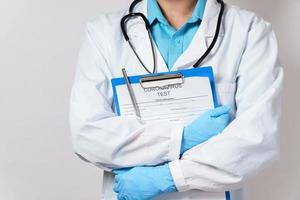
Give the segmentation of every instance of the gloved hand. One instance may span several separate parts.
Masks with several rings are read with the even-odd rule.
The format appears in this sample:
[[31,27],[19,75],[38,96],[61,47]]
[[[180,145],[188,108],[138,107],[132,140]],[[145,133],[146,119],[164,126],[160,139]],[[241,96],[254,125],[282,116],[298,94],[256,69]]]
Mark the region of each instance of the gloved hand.
[[230,116],[229,112],[231,108],[230,106],[222,106],[217,108],[216,108],[205,113],[190,124],[184,128],[181,149],[181,154],[197,145],[198,145],[206,141],[212,137],[222,132],[230,122]]
[[175,184],[174,184],[168,164],[152,167],[148,166],[142,167],[136,167],[129,169],[122,169],[112,171],[116,174],[115,178],[114,191],[119,194],[117,195],[118,200],[148,200],[152,199],[162,193],[175,192],[177,191]]

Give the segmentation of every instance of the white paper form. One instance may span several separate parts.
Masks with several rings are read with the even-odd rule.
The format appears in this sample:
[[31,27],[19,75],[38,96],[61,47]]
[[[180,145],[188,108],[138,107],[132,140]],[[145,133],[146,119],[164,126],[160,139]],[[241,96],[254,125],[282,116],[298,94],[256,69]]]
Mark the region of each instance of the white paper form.
[[[147,122],[166,121],[184,125],[190,122],[201,115],[202,113],[214,108],[214,101],[210,81],[208,77],[198,77],[189,77],[184,79],[184,83],[170,86],[160,87],[142,88],[139,83],[131,84],[141,113],[141,119]],[[135,111],[126,85],[118,85],[116,88],[121,116],[126,116],[135,115]]]

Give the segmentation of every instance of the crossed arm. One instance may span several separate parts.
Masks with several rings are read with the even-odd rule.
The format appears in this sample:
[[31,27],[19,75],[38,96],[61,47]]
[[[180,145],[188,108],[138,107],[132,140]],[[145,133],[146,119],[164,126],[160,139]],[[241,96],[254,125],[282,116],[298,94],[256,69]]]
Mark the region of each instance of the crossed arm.
[[[81,50],[80,57],[71,99],[71,111],[70,115],[73,141],[75,152],[88,161],[104,169],[108,170],[138,166],[155,166],[164,163],[168,163],[168,169],[176,188],[179,192],[194,189],[219,192],[232,189],[240,186],[246,178],[277,156],[277,137],[282,79],[283,79],[283,72],[277,60],[277,55],[273,53],[268,53],[268,48],[277,51],[276,40],[269,26],[249,32],[249,43],[243,55],[237,76],[238,89],[235,96],[237,111],[235,120],[220,134],[189,150],[180,159],[184,127],[175,127],[167,123],[141,124],[136,118],[116,117],[112,110],[112,93],[109,82],[112,77],[112,73],[107,65],[106,54],[100,45],[96,46],[90,28],[87,29],[86,37]],[[261,52],[265,50],[264,57],[254,52]]]

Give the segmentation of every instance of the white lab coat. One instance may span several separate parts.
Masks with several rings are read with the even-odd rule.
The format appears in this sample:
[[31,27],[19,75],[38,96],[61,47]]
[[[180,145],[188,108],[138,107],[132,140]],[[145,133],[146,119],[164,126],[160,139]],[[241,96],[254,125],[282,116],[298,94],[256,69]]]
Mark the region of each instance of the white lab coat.
[[[251,12],[227,5],[225,11],[222,25],[218,40],[213,50],[202,65],[213,67],[219,100],[220,104],[233,105],[234,109],[232,115],[236,117],[223,133],[188,151],[179,159],[182,134],[182,127],[175,127],[168,123],[143,124],[134,117],[115,116],[113,107],[113,94],[110,80],[114,77],[122,77],[121,68],[125,67],[129,75],[145,74],[146,73],[121,34],[120,19],[126,14],[126,10],[103,15],[88,23],[80,53],[77,71],[71,97],[71,107],[70,116],[72,136],[75,152],[84,159],[105,170],[103,185],[103,199],[109,200],[116,199],[112,191],[113,177],[109,171],[114,168],[121,168],[142,165],[155,165],[166,162],[170,162],[170,167],[173,178],[179,192],[162,196],[156,199],[217,199],[214,195],[229,190],[233,199],[243,200],[240,189],[250,176],[254,174],[268,163],[276,158],[278,154],[278,124],[280,113],[280,101],[283,76],[283,70],[278,61],[278,51],[276,38],[269,23]],[[216,0],[208,0],[202,23],[189,47],[177,60],[172,70],[190,68],[208,47],[215,33],[215,28],[220,7]],[[152,57],[150,45],[145,27],[140,19],[133,19],[128,24],[128,33],[134,44],[136,50],[148,67],[152,67]],[[158,72],[169,71],[156,47]],[[143,0],[134,10],[146,14],[147,0]]]

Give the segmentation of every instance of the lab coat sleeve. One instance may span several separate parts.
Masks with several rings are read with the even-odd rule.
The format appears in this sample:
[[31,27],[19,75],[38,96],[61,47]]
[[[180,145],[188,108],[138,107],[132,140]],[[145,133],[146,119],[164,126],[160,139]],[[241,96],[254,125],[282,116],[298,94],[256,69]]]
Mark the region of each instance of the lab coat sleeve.
[[278,61],[277,42],[273,31],[268,23],[264,22],[255,25],[248,33],[248,39],[237,74],[237,90],[235,96],[237,112],[236,117],[228,127],[219,135],[185,153],[181,160],[177,160],[170,163],[170,167],[174,180],[179,191],[184,191],[192,189],[214,192],[219,192],[233,189],[240,188],[250,175],[251,176],[264,167],[271,161],[278,158],[278,138],[280,111],[281,94],[283,78],[283,70]]
[[88,24],[83,43],[80,52],[77,70],[71,96],[70,111],[70,118],[73,146],[76,154],[85,160],[94,164],[106,170],[143,165],[154,165],[178,159],[179,158],[182,135],[182,127],[178,126],[172,126],[168,123],[144,123],[136,117],[123,117],[115,116],[113,109],[113,100],[112,87],[110,82],[112,77],[109,67],[109,61],[107,53],[103,45],[96,41],[94,35],[100,33],[95,33],[92,24]]

